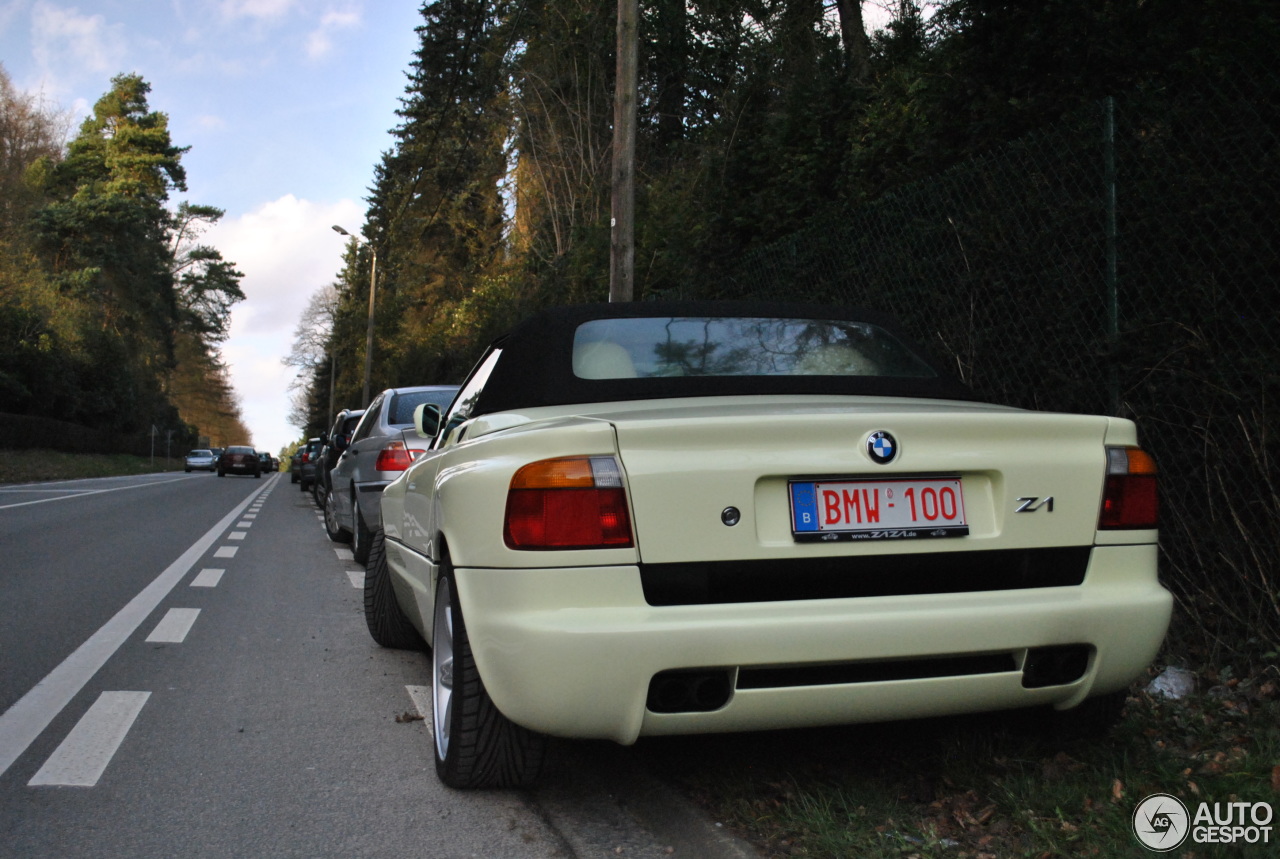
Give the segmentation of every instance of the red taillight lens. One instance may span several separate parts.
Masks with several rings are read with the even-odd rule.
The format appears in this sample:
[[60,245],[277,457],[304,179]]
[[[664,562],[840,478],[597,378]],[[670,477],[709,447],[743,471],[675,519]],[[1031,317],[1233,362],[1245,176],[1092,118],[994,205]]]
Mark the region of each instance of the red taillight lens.
[[1143,450],[1131,447],[1121,448],[1108,448],[1108,466],[1099,525],[1099,529],[1154,529],[1158,524],[1157,468],[1153,458]]
[[509,548],[524,550],[555,549],[621,548],[633,546],[627,499],[617,461],[611,456],[566,458],[541,461],[522,467],[512,479],[508,494],[504,524],[504,541]]
[[402,471],[407,469],[413,462],[415,458],[424,452],[420,450],[407,449],[403,442],[395,441],[386,445],[379,453],[375,463],[375,471]]
[[310,453],[304,452],[301,456],[300,462],[304,464],[310,462]]

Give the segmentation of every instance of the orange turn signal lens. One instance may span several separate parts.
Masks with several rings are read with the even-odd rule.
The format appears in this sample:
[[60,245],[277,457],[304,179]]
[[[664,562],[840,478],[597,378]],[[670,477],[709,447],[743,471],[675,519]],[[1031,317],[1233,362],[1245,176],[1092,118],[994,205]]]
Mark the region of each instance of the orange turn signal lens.
[[590,458],[586,457],[572,457],[538,461],[521,467],[512,478],[509,488],[513,490],[522,489],[584,488],[593,488],[595,484]]

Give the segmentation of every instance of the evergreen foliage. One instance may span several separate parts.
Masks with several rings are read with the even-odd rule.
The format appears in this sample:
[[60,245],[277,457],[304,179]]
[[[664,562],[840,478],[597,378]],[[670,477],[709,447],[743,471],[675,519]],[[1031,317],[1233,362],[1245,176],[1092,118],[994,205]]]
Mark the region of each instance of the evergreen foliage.
[[[1264,23],[1272,18],[1265,0],[1214,0],[1201,4],[1136,0],[1059,0],[1030,4],[1006,0],[900,1],[890,26],[866,37],[858,3],[815,0],[643,0],[641,29],[635,280],[637,297],[734,297],[738,291],[728,274],[747,251],[979,154],[1111,93],[1124,91],[1180,66],[1211,67],[1230,52],[1269,50]],[[337,354],[336,405],[359,405],[372,246],[379,254],[373,387],[459,380],[491,336],[539,306],[606,299],[608,289],[611,138],[615,9],[593,0],[438,0],[423,4],[419,46],[409,74],[393,146],[376,167],[364,236],[340,275],[330,354]],[[328,423],[320,413],[308,433]],[[327,389],[309,398],[327,402]]]
[[67,421],[103,431],[139,436],[154,428],[179,431],[180,444],[194,443],[200,433],[227,443],[248,439],[215,346],[226,337],[230,305],[244,297],[238,283],[242,276],[216,249],[196,243],[201,231],[222,217],[217,208],[181,203],[175,212],[166,207],[171,191],[185,191],[184,152],[170,138],[167,116],[148,107],[149,84],[137,75],[119,74],[64,150],[61,143],[65,119],[14,90],[0,68],[0,178],[4,193],[0,211],[0,412]]

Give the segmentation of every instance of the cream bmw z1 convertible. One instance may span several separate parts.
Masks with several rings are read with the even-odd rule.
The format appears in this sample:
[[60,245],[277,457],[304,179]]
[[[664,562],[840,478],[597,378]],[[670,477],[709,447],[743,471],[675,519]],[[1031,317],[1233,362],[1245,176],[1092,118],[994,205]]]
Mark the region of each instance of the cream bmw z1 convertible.
[[366,619],[375,640],[390,647],[431,646],[436,769],[449,786],[484,787],[528,784],[541,767],[547,736],[635,741],[639,736],[799,727],[1040,706],[1097,716],[1117,713],[1125,688],[1152,661],[1168,628],[1172,599],[1157,580],[1156,472],[1130,421],[1109,417],[1040,413],[980,403],[875,314],[801,305],[643,302],[568,308],[538,314],[490,346],[443,417],[429,406],[418,411],[418,432],[435,438],[427,452],[386,489],[365,580]]

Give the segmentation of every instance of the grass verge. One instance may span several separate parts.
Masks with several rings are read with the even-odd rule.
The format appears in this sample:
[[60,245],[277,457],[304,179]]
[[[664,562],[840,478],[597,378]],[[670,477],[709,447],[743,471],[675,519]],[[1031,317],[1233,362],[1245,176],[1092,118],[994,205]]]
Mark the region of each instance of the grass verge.
[[[937,859],[978,859],[1139,856],[1147,853],[1135,839],[1131,823],[1136,805],[1152,793],[1169,793],[1180,798],[1194,816],[1200,802],[1267,802],[1280,815],[1280,673],[1272,664],[1251,677],[1238,678],[1228,669],[1200,677],[1202,692],[1178,702],[1150,696],[1135,685],[1119,721],[1104,737],[1070,737],[1054,731],[1044,712],[1027,712],[764,734],[678,737],[641,741],[637,753],[662,777],[680,786],[715,818],[756,845],[765,857]],[[1271,844],[1207,845],[1188,840],[1175,855],[1185,858],[1278,856],[1279,819],[1272,821]]]
[[0,449],[0,483],[17,483],[102,477],[184,470],[184,460],[179,458],[166,459],[162,457],[150,458],[124,454],[76,454],[45,450],[18,450]]

